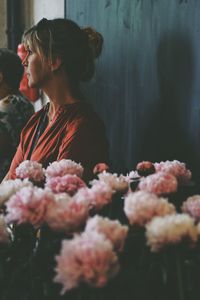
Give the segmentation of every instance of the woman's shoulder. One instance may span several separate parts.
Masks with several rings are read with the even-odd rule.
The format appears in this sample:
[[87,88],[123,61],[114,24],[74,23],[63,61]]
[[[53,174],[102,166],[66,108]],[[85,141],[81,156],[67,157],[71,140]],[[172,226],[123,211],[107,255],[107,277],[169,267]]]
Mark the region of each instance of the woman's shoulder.
[[71,122],[70,122],[72,126],[76,125],[76,127],[83,126],[93,129],[97,127],[102,129],[104,128],[104,124],[102,120],[98,114],[89,103],[84,102],[80,102],[76,104],[78,105],[74,105],[73,109],[71,112]]

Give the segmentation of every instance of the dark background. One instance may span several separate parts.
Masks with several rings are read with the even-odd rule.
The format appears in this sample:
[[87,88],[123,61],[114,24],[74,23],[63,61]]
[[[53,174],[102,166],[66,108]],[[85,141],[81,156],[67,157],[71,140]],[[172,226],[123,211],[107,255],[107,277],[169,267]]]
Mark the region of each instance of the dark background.
[[200,0],[194,0],[65,0],[65,18],[70,18],[82,26],[92,26],[104,36],[104,45],[102,54],[96,63],[96,74],[90,83],[83,86],[84,91],[105,123],[110,146],[110,156],[114,170],[125,172],[134,169],[137,163],[142,160],[149,160],[156,161],[177,159],[186,162],[188,167],[192,169],[195,178],[200,178]]

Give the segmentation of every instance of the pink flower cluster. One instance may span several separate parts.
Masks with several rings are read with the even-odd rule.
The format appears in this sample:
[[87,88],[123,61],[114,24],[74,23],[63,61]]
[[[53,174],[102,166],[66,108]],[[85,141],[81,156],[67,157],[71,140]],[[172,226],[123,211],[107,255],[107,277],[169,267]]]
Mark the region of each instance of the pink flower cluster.
[[166,199],[162,198],[159,198],[154,194],[148,192],[142,191],[138,191],[133,193],[132,192],[130,193],[125,197],[124,208],[125,213],[131,225],[136,224],[140,226],[143,226],[150,221],[153,217],[158,216],[162,216],[170,214],[174,214],[176,211],[174,205],[169,203]]
[[80,201],[72,197],[72,198],[66,195],[66,199],[62,193],[62,197],[60,200],[52,202],[48,205],[47,210],[45,216],[45,220],[49,227],[56,231],[62,231],[67,233],[71,233],[75,231],[80,230],[81,226],[85,223],[88,217],[89,208],[88,203],[87,201]]
[[86,226],[84,233],[90,236],[95,232],[102,234],[109,240],[110,240],[113,245],[114,250],[117,251],[122,251],[124,247],[125,240],[127,236],[128,230],[128,226],[124,225],[123,225],[117,220],[111,220],[108,218],[104,218],[100,216],[96,215],[88,220]]
[[68,174],[61,177],[60,176],[47,178],[46,187],[50,188],[54,193],[61,193],[65,192],[72,196],[73,195],[77,192],[77,190],[81,188],[86,186],[86,185],[82,179],[75,175]]
[[36,187],[24,187],[13,195],[6,204],[7,210],[6,220],[8,223],[15,222],[19,224],[24,223],[29,223],[38,228],[44,221],[44,220],[48,205],[50,205],[54,200],[54,196],[52,193]]
[[[109,186],[113,191],[124,192],[126,192],[127,191],[129,186],[128,181],[126,177],[122,175],[118,176],[117,174],[112,174],[105,171],[101,172],[103,173],[98,174],[99,181],[103,182]],[[95,180],[91,181],[92,186],[93,185],[96,184],[98,180]]]
[[17,179],[13,180],[7,180],[1,183],[0,186],[0,206],[4,204],[7,200],[19,190],[24,187],[27,186],[31,186],[32,188],[33,184],[27,179],[22,180],[20,179]]
[[143,162],[139,162],[136,167],[136,169],[139,175],[142,176],[147,176],[151,174],[155,173],[155,168],[153,163],[149,161],[141,161]]
[[109,166],[107,164],[103,163],[99,163],[96,165],[95,166],[93,170],[94,175],[95,174],[102,173],[104,171],[108,171],[109,170]]
[[40,182],[44,180],[45,178],[44,171],[41,164],[35,161],[24,160],[16,169],[16,174],[17,178],[23,179],[27,178],[35,182]]
[[85,201],[89,202],[90,209],[91,208],[95,208],[93,209],[97,210],[101,209],[104,206],[112,201],[112,196],[114,192],[108,185],[103,182],[97,181],[96,182],[91,188],[87,188],[87,187],[79,189],[75,195],[74,194],[74,198],[80,201]]
[[45,173],[47,178],[52,177],[63,176],[67,174],[77,175],[77,176],[81,177],[83,172],[83,167],[79,164],[71,160],[67,159],[62,159],[62,160],[51,163],[46,169]]
[[167,194],[172,193],[177,191],[178,184],[177,180],[175,176],[169,173],[163,172],[157,172],[157,173],[150,175],[144,178],[141,178],[141,180],[139,184],[139,189],[145,191],[152,193],[159,194]]
[[174,161],[167,161],[158,163],[154,163],[154,165],[157,173],[158,172],[166,172],[171,174],[175,176],[180,184],[184,184],[191,180],[191,171],[187,169],[185,163],[183,163],[177,160],[172,160]]
[[182,207],[182,211],[189,214],[192,217],[197,221],[200,221],[200,195],[195,195],[190,197],[183,203]]
[[60,294],[63,294],[67,291],[78,286],[80,282],[84,282],[92,286],[97,287],[101,287],[105,286],[109,279],[113,278],[117,274],[119,270],[119,265],[117,255],[114,253],[111,242],[103,237],[105,236],[94,232],[91,236],[85,235],[77,236],[72,240],[67,240],[63,241],[60,255],[56,257],[57,265],[56,270],[57,274],[54,281],[62,284],[63,288]]
[[189,242],[192,245],[197,241],[198,237],[198,230],[194,223],[194,219],[192,219],[189,215],[183,214],[177,214],[175,215],[171,215],[153,218],[151,222],[146,225],[146,230],[147,244],[151,247],[151,251],[156,252],[168,245],[174,245],[179,243],[184,240]]

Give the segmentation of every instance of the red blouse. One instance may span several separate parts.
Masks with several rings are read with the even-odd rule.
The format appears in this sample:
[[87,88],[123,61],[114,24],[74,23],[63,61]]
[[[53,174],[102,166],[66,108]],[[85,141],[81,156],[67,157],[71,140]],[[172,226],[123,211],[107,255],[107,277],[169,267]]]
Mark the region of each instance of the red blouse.
[[15,170],[21,162],[28,159],[39,162],[46,168],[50,162],[63,159],[70,159],[82,164],[85,169],[85,178],[89,180],[92,176],[92,170],[97,163],[108,161],[107,141],[105,135],[104,125],[103,124],[95,112],[85,103],[78,102],[71,104],[66,104],[58,109],[51,123],[46,127],[44,131],[40,136],[34,149],[30,155],[31,146],[41,118],[43,118],[48,107],[49,104],[34,114],[22,131],[19,145],[10,167],[9,176],[10,180],[16,178]]

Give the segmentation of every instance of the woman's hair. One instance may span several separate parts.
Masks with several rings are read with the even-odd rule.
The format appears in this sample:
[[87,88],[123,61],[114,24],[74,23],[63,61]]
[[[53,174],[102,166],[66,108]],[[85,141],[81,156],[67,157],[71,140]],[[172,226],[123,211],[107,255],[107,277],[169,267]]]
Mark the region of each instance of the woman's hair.
[[3,75],[3,79],[8,86],[15,92],[18,92],[19,86],[24,72],[24,68],[20,59],[18,55],[14,52],[6,48],[0,48],[0,71]]
[[94,59],[100,55],[103,42],[103,38],[100,33],[97,32],[90,27],[81,29],[75,22],[67,19],[56,19],[52,20],[42,19],[38,24],[32,27],[24,33],[23,39],[23,43],[30,46],[34,50],[39,53],[42,57],[43,55],[53,61],[55,57],[60,57],[63,66],[69,78],[73,82],[86,81],[92,78],[95,69],[94,66]]

